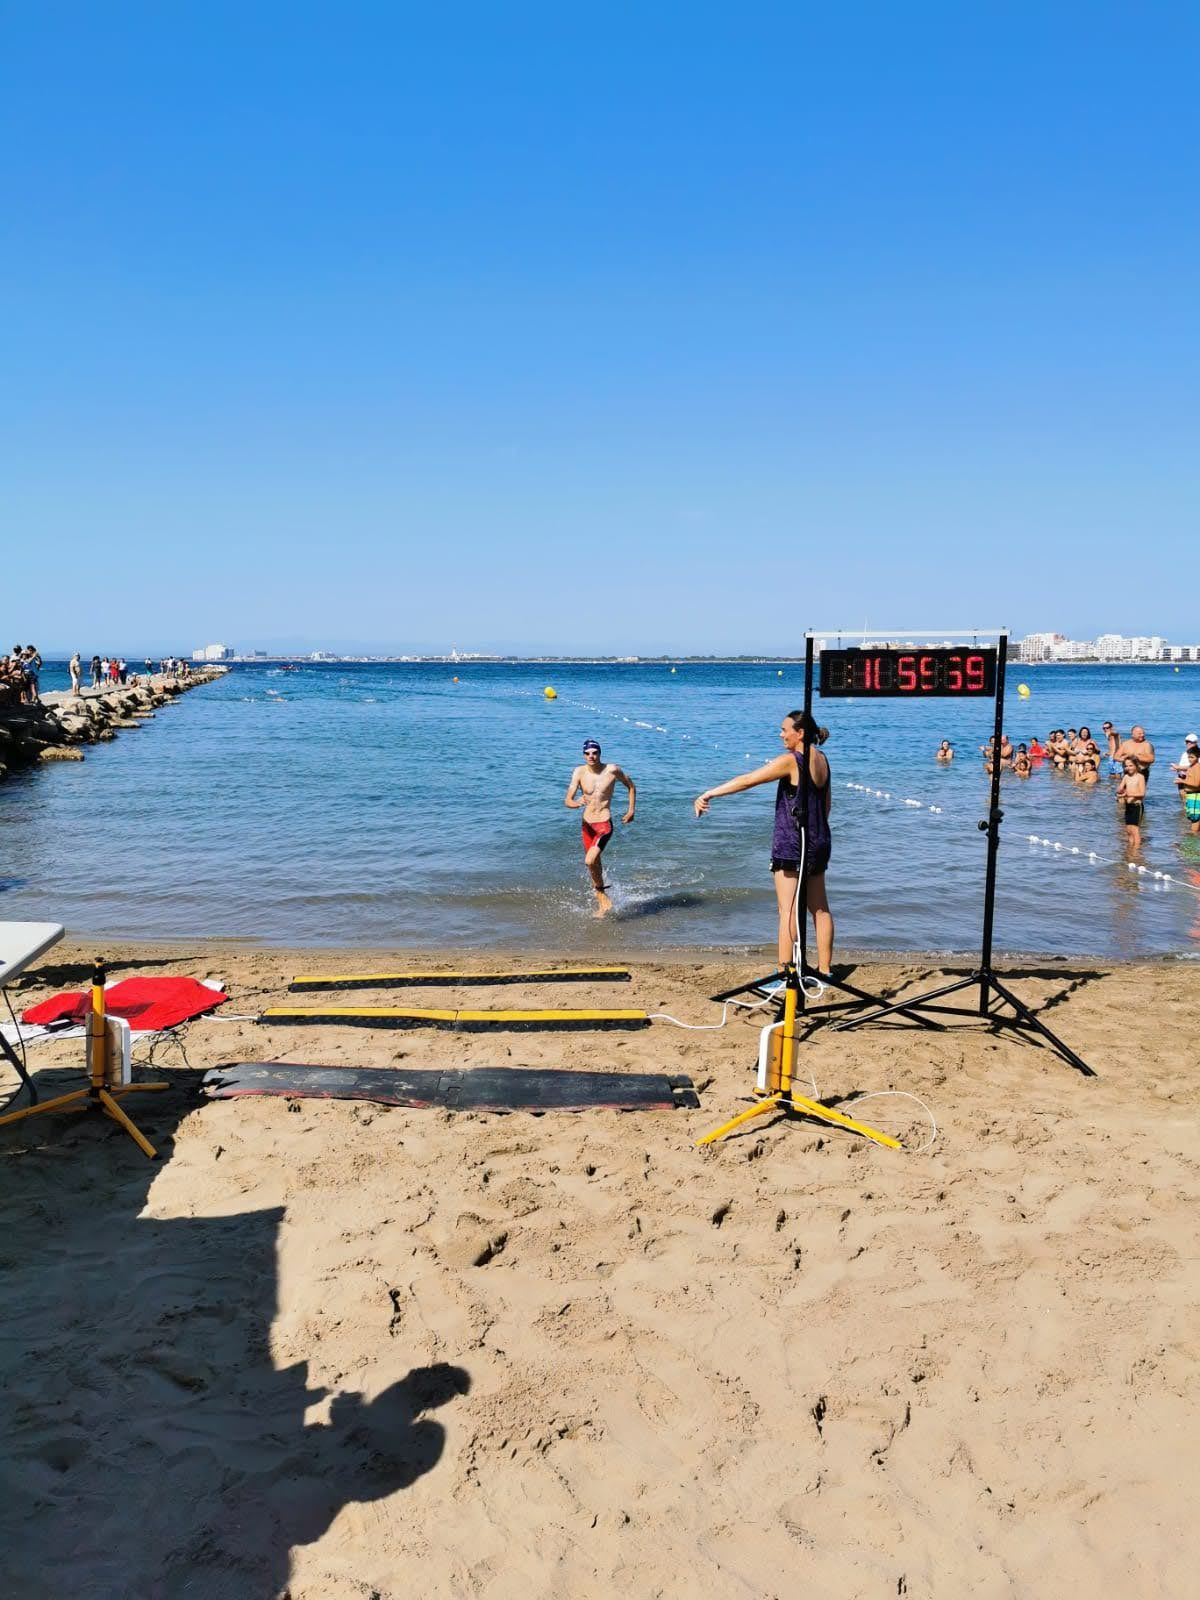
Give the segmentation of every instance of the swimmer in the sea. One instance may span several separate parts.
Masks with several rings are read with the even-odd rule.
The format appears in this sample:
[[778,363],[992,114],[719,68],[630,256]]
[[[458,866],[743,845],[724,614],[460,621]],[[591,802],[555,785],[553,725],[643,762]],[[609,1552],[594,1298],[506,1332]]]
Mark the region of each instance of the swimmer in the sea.
[[1191,742],[1186,748],[1187,766],[1180,776],[1176,779],[1183,799],[1189,830],[1192,834],[1200,834],[1200,745]]
[[613,834],[611,806],[615,786],[619,782],[628,789],[628,805],[623,821],[626,826],[634,821],[636,792],[633,780],[614,764],[603,762],[599,743],[590,739],[583,744],[584,763],[574,770],[563,802],[569,809],[583,809],[582,836],[585,861],[597,899],[596,917],[603,917],[612,910],[612,902],[606,892],[600,857]]
[[1129,845],[1135,849],[1141,844],[1140,827],[1144,814],[1144,801],[1147,787],[1145,775],[1135,758],[1128,756],[1123,759],[1124,772],[1117,789],[1117,797],[1123,804],[1123,820]]

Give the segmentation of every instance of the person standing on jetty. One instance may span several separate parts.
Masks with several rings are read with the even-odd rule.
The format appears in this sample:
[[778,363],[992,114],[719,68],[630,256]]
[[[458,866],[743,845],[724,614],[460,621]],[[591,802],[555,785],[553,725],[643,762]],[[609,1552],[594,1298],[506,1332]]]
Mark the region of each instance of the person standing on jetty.
[[[777,785],[770,866],[775,886],[778,914],[778,958],[781,968],[792,962],[797,938],[797,906],[802,850],[807,849],[807,908],[813,917],[816,938],[818,974],[827,977],[831,971],[835,926],[826,895],[825,876],[831,853],[829,818],[831,799],[830,767],[819,747],[828,737],[828,729],[818,726],[810,714],[795,709],[784,718],[778,733],[786,751],[757,770],[736,777],[703,792],[693,803],[697,818],[708,812],[712,799],[741,792],[774,781]],[[808,764],[807,807],[802,847],[799,809],[805,760]]]
[[611,806],[614,789],[618,781],[628,789],[629,799],[623,822],[627,826],[635,820],[636,789],[632,779],[614,764],[603,762],[599,742],[589,739],[583,745],[584,763],[574,769],[563,803],[570,809],[583,809],[582,836],[585,861],[598,902],[597,917],[603,917],[612,910],[612,902],[606,892],[601,863],[602,854],[613,834]]

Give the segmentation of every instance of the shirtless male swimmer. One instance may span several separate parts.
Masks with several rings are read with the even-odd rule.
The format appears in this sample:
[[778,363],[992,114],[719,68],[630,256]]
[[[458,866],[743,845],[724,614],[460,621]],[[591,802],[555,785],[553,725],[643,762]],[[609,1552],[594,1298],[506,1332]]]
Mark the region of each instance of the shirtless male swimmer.
[[601,865],[601,856],[613,833],[611,806],[615,785],[620,781],[629,791],[628,807],[622,822],[627,825],[634,821],[636,793],[633,781],[616,765],[602,761],[600,744],[590,739],[583,744],[584,763],[574,769],[563,803],[570,809],[583,809],[582,834],[585,860],[598,902],[597,917],[602,917],[612,910],[612,902],[606,894]]

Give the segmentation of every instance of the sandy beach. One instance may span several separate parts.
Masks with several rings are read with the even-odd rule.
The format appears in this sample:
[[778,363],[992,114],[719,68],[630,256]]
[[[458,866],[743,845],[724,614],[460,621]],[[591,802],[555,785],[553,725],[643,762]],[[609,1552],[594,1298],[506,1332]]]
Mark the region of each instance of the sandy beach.
[[[46,1116],[4,1131],[4,1562],[12,1596],[175,1600],[398,1600],[403,1597],[677,1596],[994,1597],[1193,1594],[1200,1545],[1193,1505],[1200,1455],[1196,967],[1167,963],[1110,969],[1076,964],[1011,971],[1012,983],[1097,1070],[1091,1081],[1012,1032],[814,1029],[801,1058],[826,1097],[903,1089],[927,1102],[939,1132],[911,1100],[874,1100],[861,1114],[905,1141],[894,1154],[814,1124],[762,1124],[703,1152],[695,1138],[748,1101],[760,1019],[735,1016],[723,1030],[551,1035],[273,1028],[205,1017],[153,1048],[174,1089],[128,1102],[163,1154],[151,1164],[106,1120]],[[522,1065],[689,1074],[702,1109],[502,1116],[307,1099],[202,1100],[199,1077],[220,1062],[270,1060],[388,1067]],[[451,957],[179,944],[108,949],[113,977],[166,972],[226,980],[235,1016],[283,1003],[296,973],[451,965]],[[471,1005],[634,1005],[701,1025],[720,1020],[707,996],[764,969],[744,956],[634,962],[631,984],[470,991]],[[91,949],[61,945],[19,991],[18,1006],[87,980]],[[76,1040],[30,1047],[44,1096],[80,1059]],[[866,988],[929,987],[939,970],[919,963],[857,969]],[[447,1004],[441,991],[406,991],[404,1004]]]

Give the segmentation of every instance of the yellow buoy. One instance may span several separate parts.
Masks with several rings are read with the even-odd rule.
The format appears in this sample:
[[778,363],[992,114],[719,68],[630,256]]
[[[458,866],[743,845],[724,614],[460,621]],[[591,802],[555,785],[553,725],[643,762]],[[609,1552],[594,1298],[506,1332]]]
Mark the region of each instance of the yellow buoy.
[[456,684],[460,681],[458,677],[454,676],[452,680]]
[[782,676],[784,675],[782,669],[777,670],[777,676],[783,677]]
[[677,669],[673,665],[670,670],[672,674],[676,673]]
[[1018,695],[1022,698],[1030,698],[1031,692],[1027,684],[1022,683],[1018,685]]
[[549,700],[553,700],[557,698],[557,691],[552,687],[548,686],[543,689],[544,697]]

